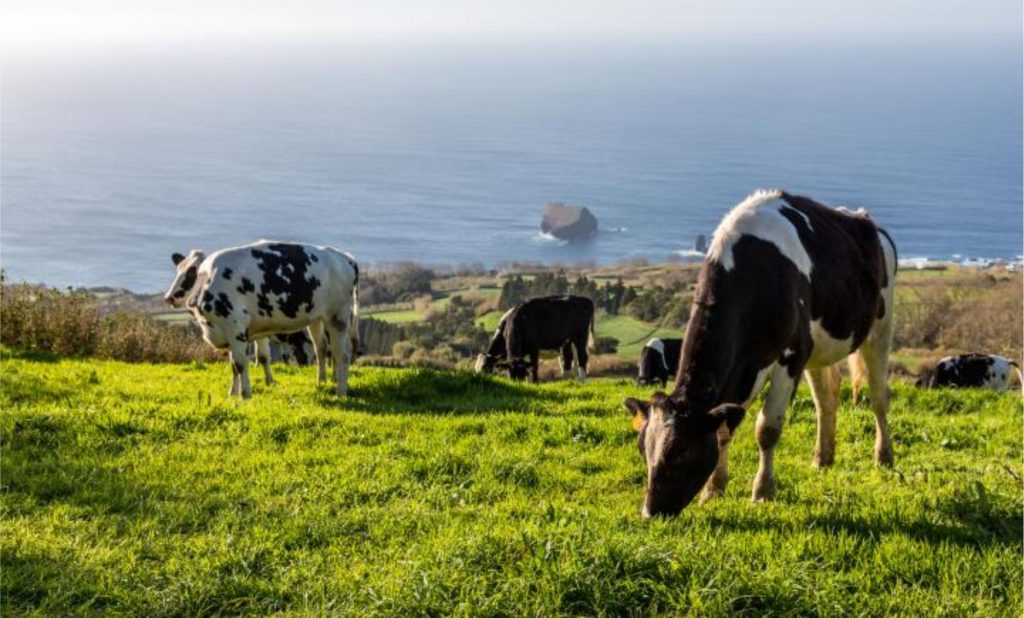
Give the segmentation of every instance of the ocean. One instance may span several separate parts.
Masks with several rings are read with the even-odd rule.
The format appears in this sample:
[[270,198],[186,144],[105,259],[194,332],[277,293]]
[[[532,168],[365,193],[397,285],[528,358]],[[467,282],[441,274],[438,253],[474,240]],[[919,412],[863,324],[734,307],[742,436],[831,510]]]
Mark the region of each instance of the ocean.
[[[728,209],[758,187],[780,187],[830,204],[865,208],[890,231],[904,257],[1012,257],[1022,253],[1022,69],[1020,41],[804,41],[766,38],[748,43],[671,43],[447,47],[324,45],[270,45],[225,53],[193,49],[4,58],[0,112],[0,260],[8,278],[65,286],[120,286],[144,292],[163,290],[172,280],[171,253],[215,249],[266,238],[336,245],[372,267],[409,259],[430,264],[499,266],[513,261],[606,263],[633,258],[662,260],[711,232]],[[598,217],[601,230],[589,243],[564,246],[537,233],[543,205],[550,200],[585,205]]]

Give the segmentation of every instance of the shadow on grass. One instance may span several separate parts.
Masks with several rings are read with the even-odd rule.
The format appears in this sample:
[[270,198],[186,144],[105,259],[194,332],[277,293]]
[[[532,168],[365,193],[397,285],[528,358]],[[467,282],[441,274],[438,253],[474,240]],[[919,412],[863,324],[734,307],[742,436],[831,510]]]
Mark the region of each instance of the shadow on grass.
[[356,409],[373,413],[406,414],[476,414],[488,412],[527,411],[539,414],[557,414],[559,404],[569,402],[570,394],[463,371],[440,371],[428,369],[413,369],[375,374],[375,379],[368,383],[355,379],[347,397],[337,397],[322,388],[317,394],[317,403],[328,408]]
[[[802,530],[822,530],[832,532],[844,532],[863,541],[878,542],[882,534],[901,534],[916,540],[935,545],[949,543],[967,547],[978,548],[989,546],[1021,547],[1020,529],[1024,520],[1019,513],[1008,512],[993,505],[977,505],[981,510],[974,511],[972,520],[964,521],[962,525],[910,518],[903,515],[893,517],[889,514],[874,516],[861,516],[838,513],[808,516],[795,523],[774,517],[761,517],[738,520],[712,516],[709,520],[711,527],[726,530],[739,530],[759,531],[773,528],[784,533],[798,528]],[[940,512],[956,511],[960,507],[944,503],[937,506]]]
[[38,350],[20,350],[2,346],[0,349],[0,361],[17,360],[23,360],[42,363],[57,363],[62,359],[56,354],[48,351]]

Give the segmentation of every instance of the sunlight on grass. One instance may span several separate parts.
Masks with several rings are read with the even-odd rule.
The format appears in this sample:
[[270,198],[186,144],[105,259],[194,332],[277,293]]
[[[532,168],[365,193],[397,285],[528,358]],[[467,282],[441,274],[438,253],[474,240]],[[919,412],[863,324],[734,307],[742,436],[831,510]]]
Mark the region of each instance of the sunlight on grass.
[[866,407],[852,408],[845,388],[836,465],[827,471],[812,470],[813,406],[804,387],[796,397],[776,458],[780,499],[769,505],[747,500],[757,461],[752,415],[741,426],[732,450],[732,483],[725,498],[687,510],[676,520],[642,524],[638,515],[646,475],[621,399],[648,393],[623,380],[525,385],[458,372],[355,367],[350,398],[338,398],[315,385],[315,370],[280,367],[276,387],[257,385],[248,403],[225,398],[230,373],[225,365],[132,365],[110,362],[4,359],[2,367],[2,591],[5,613],[175,615],[300,613],[354,615],[881,615],[1021,615],[1021,457],[1019,393],[920,391],[895,384],[892,423],[897,459],[894,471],[872,465],[873,417]]

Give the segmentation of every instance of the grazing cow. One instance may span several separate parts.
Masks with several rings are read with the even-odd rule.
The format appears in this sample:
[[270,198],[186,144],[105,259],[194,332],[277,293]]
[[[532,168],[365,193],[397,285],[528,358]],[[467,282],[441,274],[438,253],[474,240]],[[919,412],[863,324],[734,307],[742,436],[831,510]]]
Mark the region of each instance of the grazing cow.
[[573,296],[552,296],[531,299],[516,306],[503,316],[486,352],[478,355],[475,371],[491,373],[495,367],[508,368],[511,379],[526,379],[532,368],[532,381],[538,382],[540,350],[561,350],[562,379],[570,377],[575,353],[578,380],[585,381],[589,347],[593,346],[594,306],[590,299]]
[[1008,390],[1011,376],[1015,371],[1020,381],[1021,377],[1019,365],[1015,360],[999,356],[974,353],[946,357],[938,361],[935,367],[922,372],[915,385],[922,388],[955,387],[982,388],[1000,391]]
[[269,385],[274,383],[270,370],[270,363],[278,362],[303,366],[311,365],[315,359],[315,349],[306,329],[292,333],[280,333],[249,343],[247,351],[249,357],[263,366],[266,374],[266,383]]
[[174,307],[186,307],[197,321],[207,342],[216,348],[229,348],[234,377],[229,395],[251,396],[246,349],[248,341],[258,341],[257,353],[270,384],[268,335],[310,329],[318,364],[318,381],[326,380],[327,346],[335,360],[334,377],[337,394],[347,393],[348,368],[358,344],[358,267],[353,257],[334,248],[263,240],[250,245],[220,250],[208,256],[195,249],[187,255],[173,254],[172,260],[176,267],[176,277],[164,298]]
[[649,475],[642,516],[676,515],[704,488],[705,499],[723,492],[727,482],[727,447],[748,406],[769,379],[771,384],[755,426],[761,458],[751,497],[756,501],[771,499],[775,496],[774,452],[782,433],[784,415],[805,369],[817,410],[818,428],[813,464],[820,467],[833,463],[839,374],[834,364],[856,351],[866,363],[871,403],[876,419],[875,461],[889,467],[894,460],[888,428],[887,364],[891,338],[896,251],[887,233],[873,223],[866,213],[832,209],[802,197],[774,190],[755,192],[729,212],[718,227],[699,277],[673,393],[656,393],[649,402],[628,399],[625,406],[633,413],[640,451],[646,460]]
[[282,362],[295,364],[299,366],[307,366],[312,364],[315,359],[315,349],[311,338],[305,329],[291,333],[279,333],[272,336],[270,342],[271,348],[276,347],[279,351],[277,355]]
[[670,376],[674,376],[677,370],[682,346],[682,339],[676,338],[661,339],[653,338],[647,342],[642,350],[638,365],[638,375],[636,385],[652,385],[659,380],[664,389]]

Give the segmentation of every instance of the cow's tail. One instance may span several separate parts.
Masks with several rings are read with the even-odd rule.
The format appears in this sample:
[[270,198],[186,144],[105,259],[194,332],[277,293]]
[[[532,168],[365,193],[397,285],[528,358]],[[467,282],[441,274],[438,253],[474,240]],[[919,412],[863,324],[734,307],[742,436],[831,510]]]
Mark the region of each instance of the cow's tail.
[[859,351],[849,354],[847,359],[851,382],[852,403],[856,406],[860,403],[862,389],[867,382],[867,368],[864,360]]
[[350,338],[352,345],[352,354],[353,360],[360,355],[359,314],[359,296],[358,292],[359,286],[359,271],[358,266],[353,260],[352,265],[355,274],[352,289],[352,308],[350,332]]
[[592,306],[590,317],[588,331],[587,352],[592,352],[595,346],[595,319],[596,313]]

